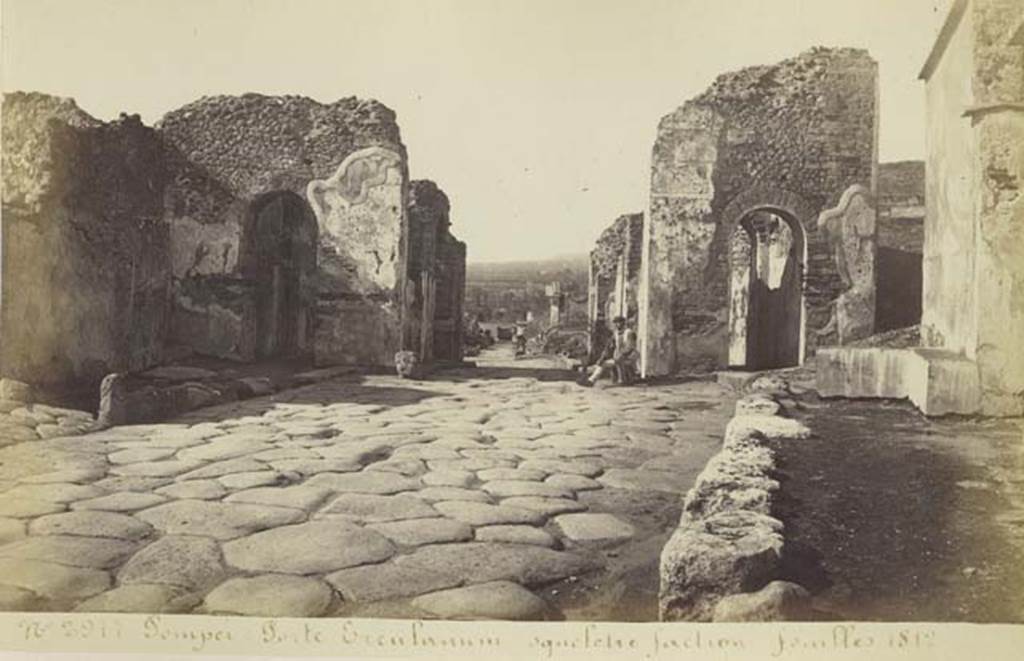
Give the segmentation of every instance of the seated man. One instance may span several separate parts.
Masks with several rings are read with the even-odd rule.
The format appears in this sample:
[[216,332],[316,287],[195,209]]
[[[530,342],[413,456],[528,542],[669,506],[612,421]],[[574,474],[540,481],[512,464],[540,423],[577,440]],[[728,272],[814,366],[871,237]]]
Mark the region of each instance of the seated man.
[[638,355],[636,344],[636,334],[633,329],[628,328],[624,317],[618,316],[613,320],[614,328],[613,342],[610,347],[612,355],[611,359],[607,359],[608,349],[600,358],[588,377],[582,378],[577,382],[583,386],[592,386],[601,378],[610,372],[614,373],[620,383],[626,386],[635,380]]

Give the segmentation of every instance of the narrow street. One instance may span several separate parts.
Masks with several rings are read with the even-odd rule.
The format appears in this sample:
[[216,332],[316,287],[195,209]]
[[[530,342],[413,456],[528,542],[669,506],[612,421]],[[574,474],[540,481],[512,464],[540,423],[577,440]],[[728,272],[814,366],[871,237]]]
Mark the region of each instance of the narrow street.
[[0,609],[221,613],[305,616],[488,617],[530,619],[657,619],[658,552],[678,520],[682,496],[719,445],[736,396],[715,382],[695,381],[655,386],[582,388],[552,358],[513,359],[511,345],[498,345],[477,358],[478,367],[446,370],[419,382],[388,376],[349,376],[264,397],[196,411],[164,424],[118,427],[80,437],[23,442],[0,448]]

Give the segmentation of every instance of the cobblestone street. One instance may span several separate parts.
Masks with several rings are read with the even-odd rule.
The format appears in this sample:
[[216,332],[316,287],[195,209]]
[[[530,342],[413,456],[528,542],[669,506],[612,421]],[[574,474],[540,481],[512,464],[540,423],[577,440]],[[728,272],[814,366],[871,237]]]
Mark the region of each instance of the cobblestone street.
[[[549,359],[512,360],[510,347],[500,347],[481,355],[477,368],[450,369],[418,382],[387,376],[351,376],[242,402],[199,410],[164,424],[117,427],[79,437],[20,442],[0,449],[0,609],[218,613],[301,616],[343,615],[601,619],[613,615],[612,602],[648,599],[650,603],[628,603],[628,612],[655,614],[657,554],[678,518],[681,497],[718,445],[734,406],[734,394],[714,382],[696,381],[662,386],[581,388]],[[616,576],[641,572],[655,566],[649,595],[624,592]]]

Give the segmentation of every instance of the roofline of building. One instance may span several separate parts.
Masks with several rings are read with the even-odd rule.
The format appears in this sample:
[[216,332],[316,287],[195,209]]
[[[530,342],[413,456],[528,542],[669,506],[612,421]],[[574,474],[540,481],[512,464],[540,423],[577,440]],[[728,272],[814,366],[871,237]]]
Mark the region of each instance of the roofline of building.
[[940,61],[968,6],[969,0],[955,0],[935,41],[932,49],[918,77],[921,80],[928,80],[931,76]]

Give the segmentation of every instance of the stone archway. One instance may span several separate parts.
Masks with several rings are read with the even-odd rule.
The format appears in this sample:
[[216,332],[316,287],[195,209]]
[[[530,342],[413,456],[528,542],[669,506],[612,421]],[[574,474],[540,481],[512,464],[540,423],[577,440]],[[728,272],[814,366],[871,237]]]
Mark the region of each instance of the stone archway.
[[256,357],[261,358],[299,355],[308,349],[314,296],[313,285],[316,269],[317,241],[317,224],[311,209],[301,197],[289,191],[279,191],[263,195],[252,202],[247,235],[248,274],[255,285],[255,333]]
[[777,208],[764,207],[747,210],[736,225],[730,241],[729,262],[729,366],[757,370],[801,365],[805,355],[805,325],[804,274],[806,266],[806,238],[801,223],[793,216]]

